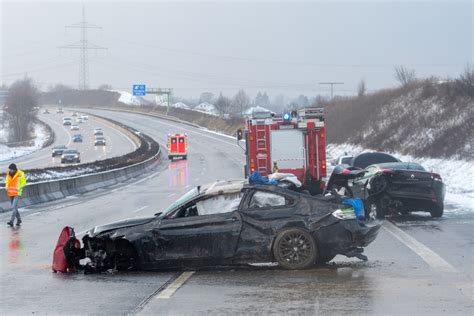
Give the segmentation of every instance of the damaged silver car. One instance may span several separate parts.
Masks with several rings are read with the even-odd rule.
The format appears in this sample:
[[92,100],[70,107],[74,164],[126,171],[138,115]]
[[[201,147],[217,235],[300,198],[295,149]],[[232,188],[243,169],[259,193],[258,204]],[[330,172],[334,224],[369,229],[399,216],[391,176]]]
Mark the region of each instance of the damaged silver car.
[[[377,235],[382,222],[376,220],[366,221],[362,201],[360,207],[355,207],[336,198],[317,197],[271,185],[252,185],[240,181],[221,181],[191,190],[163,211],[150,218],[129,219],[93,228],[83,237],[83,246],[81,258],[76,257],[75,263],[84,256],[90,259],[85,269],[91,272],[101,272],[109,269],[126,270],[132,269],[147,270],[157,270],[167,268],[206,266],[220,266],[251,263],[276,262],[282,267],[288,269],[304,269],[316,264],[330,261],[338,254],[368,260],[363,254],[363,248],[370,244]],[[65,251],[66,256],[75,256],[72,252]]]

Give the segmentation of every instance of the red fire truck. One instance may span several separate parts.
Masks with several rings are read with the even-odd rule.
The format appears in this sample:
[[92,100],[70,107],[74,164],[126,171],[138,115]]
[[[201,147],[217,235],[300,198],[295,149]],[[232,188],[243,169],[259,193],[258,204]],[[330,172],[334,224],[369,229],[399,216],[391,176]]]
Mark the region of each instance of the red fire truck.
[[264,176],[277,171],[283,173],[293,173],[302,183],[304,188],[315,194],[321,193],[325,186],[323,179],[326,175],[326,153],[324,113],[323,108],[305,108],[278,116],[270,112],[254,112],[246,121],[246,130],[238,130],[238,140],[245,139],[246,160],[245,173],[246,178],[254,171],[258,171]]
[[181,157],[183,159],[187,159],[188,142],[186,134],[168,134],[168,143],[167,141],[168,157],[171,161],[172,160],[177,157]]

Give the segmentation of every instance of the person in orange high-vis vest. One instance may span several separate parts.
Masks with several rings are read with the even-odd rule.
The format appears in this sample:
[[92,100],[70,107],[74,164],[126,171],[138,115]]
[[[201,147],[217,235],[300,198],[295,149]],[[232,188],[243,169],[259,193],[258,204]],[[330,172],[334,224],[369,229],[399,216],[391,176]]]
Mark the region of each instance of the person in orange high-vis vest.
[[13,162],[9,167],[9,171],[7,174],[5,181],[5,187],[7,195],[10,197],[12,212],[11,219],[7,224],[12,227],[16,217],[17,220],[16,226],[20,226],[22,222],[18,208],[18,203],[21,196],[23,192],[23,189],[26,185],[26,179],[24,174],[22,170],[18,169],[16,165]]

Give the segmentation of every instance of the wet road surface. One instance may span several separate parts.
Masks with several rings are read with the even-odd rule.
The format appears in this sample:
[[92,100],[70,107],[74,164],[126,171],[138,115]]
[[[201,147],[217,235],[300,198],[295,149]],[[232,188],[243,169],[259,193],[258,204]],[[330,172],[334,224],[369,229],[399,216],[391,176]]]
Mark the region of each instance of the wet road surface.
[[[387,220],[376,241],[365,249],[369,262],[337,256],[330,264],[303,271],[286,271],[270,266],[228,267],[190,271],[139,272],[95,275],[74,274],[70,275],[53,274],[50,269],[53,249],[61,229],[66,225],[72,225],[79,234],[93,226],[129,217],[138,217],[151,215],[163,208],[194,186],[216,180],[242,177],[243,152],[233,140],[190,127],[139,115],[120,113],[109,113],[110,117],[143,131],[164,145],[167,133],[188,132],[190,150],[188,160],[170,162],[165,159],[152,171],[129,182],[109,188],[22,210],[24,226],[18,229],[0,226],[1,272],[0,313],[5,314],[47,314],[62,313],[123,315],[128,314],[262,314],[279,313],[312,314],[473,314],[473,252],[474,238],[472,213],[448,209],[443,219],[433,220],[426,213]],[[1,214],[0,220],[6,222],[9,214]]]

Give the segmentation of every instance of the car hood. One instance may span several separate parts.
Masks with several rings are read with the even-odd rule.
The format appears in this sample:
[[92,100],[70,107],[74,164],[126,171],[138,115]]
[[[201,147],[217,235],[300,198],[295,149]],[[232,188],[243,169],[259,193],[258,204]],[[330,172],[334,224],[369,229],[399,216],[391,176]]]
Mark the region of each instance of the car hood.
[[135,226],[147,223],[157,217],[146,217],[144,218],[131,218],[103,225],[97,226],[96,226],[85,233],[90,237],[94,237],[99,234],[107,231],[128,227]]

